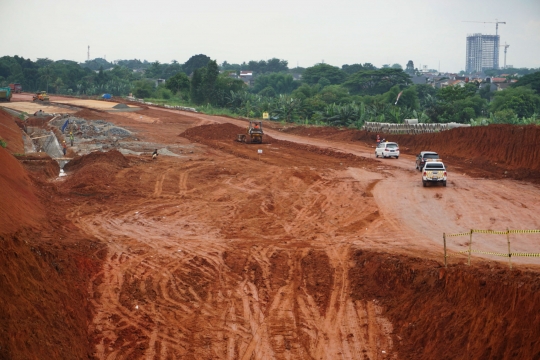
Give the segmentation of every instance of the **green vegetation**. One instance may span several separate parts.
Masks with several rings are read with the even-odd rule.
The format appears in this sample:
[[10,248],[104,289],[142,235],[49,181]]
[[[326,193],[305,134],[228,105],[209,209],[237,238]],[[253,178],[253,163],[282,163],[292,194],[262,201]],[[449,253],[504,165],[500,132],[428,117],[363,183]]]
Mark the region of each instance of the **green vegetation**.
[[[475,125],[498,124],[538,124],[540,111],[540,69],[510,69],[485,71],[489,75],[503,77],[514,82],[501,91],[494,91],[496,86],[488,82],[460,84],[436,88],[430,84],[413,85],[411,77],[419,74],[412,61],[407,62],[404,70],[401,64],[388,64],[379,69],[370,63],[346,64],[338,67],[322,63],[306,68],[289,69],[287,61],[275,58],[232,64],[225,61],[220,65],[205,54],[191,56],[183,65],[173,59],[170,64],[137,60],[120,60],[112,63],[100,58],[81,63],[65,60],[40,59],[33,61],[16,56],[0,57],[0,87],[15,82],[21,83],[25,91],[46,90],[50,93],[95,96],[107,93],[117,96],[125,96],[129,94],[153,103],[193,107],[210,114],[221,114],[260,118],[263,112],[269,112],[272,119],[279,121],[354,127],[360,127],[367,121],[402,123],[406,118],[417,118],[421,122],[445,123],[449,122],[468,123]],[[253,72],[253,79],[239,74],[244,70]]]
[[7,142],[4,140],[0,138],[0,147],[5,148],[7,147]]

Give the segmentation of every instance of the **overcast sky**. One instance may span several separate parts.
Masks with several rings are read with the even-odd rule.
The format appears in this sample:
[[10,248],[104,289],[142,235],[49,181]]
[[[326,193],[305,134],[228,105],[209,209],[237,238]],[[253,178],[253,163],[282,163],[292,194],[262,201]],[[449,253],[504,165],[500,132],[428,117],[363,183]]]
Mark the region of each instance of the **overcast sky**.
[[[412,59],[416,67],[424,65],[444,71],[457,71],[465,69],[466,35],[473,33],[495,34],[495,24],[471,23],[462,21],[507,21],[499,26],[500,43],[509,43],[507,63],[518,67],[540,67],[540,0],[332,0],[328,1],[280,0],[195,0],[189,1],[167,0],[91,0],[0,0],[0,16],[2,27],[0,39],[0,56],[17,55],[34,60],[46,57],[55,60],[67,59],[80,62],[87,59],[87,46],[90,45],[90,58],[105,57],[110,61],[120,59],[136,59],[169,63],[173,60],[183,63],[195,54],[205,54],[219,62],[238,63],[275,57],[287,60],[290,67],[308,67],[321,62],[336,65],[370,62],[379,67],[385,64],[399,63],[403,66]],[[501,48],[500,65],[505,61]]]

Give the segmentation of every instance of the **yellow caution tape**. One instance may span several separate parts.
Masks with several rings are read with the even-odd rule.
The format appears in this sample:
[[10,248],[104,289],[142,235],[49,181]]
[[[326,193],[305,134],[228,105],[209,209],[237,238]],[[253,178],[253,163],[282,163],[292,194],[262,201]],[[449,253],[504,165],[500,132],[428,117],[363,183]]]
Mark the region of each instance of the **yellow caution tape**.
[[509,233],[540,233],[540,230],[509,230]]
[[509,257],[509,255],[508,253],[490,252],[483,251],[477,250],[473,250],[470,252],[474,253],[485,254],[489,255],[493,255],[505,257]]
[[513,257],[515,256],[524,257],[540,257],[540,253],[511,253],[512,258]]
[[497,234],[503,235],[507,234],[528,233],[540,233],[540,230],[512,230],[504,231],[490,230],[486,230],[472,229],[472,230],[468,232],[459,233],[453,234],[446,234],[446,237],[451,237],[466,236],[471,234],[471,231],[474,233]]
[[446,237],[452,237],[465,236],[470,235],[470,232],[466,232],[462,233],[452,234],[447,234]]
[[475,233],[481,233],[494,234],[498,234],[505,235],[509,232],[506,231],[502,231],[488,230],[479,230],[473,229],[472,232]]

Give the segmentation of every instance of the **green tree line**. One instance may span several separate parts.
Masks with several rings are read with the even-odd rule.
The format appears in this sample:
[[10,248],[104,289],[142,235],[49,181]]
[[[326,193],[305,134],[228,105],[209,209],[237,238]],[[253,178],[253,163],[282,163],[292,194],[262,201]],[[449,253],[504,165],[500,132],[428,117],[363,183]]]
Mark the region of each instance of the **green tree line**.
[[[346,64],[340,67],[322,63],[306,68],[289,69],[287,61],[276,58],[232,64],[225,61],[220,65],[205,54],[191,56],[183,65],[174,60],[168,64],[135,60],[122,60],[111,63],[102,58],[80,63],[64,60],[39,59],[35,61],[17,56],[0,58],[0,85],[4,86],[12,82],[20,82],[26,91],[46,90],[52,93],[82,95],[98,95],[104,93],[123,96],[130,93],[139,98],[226,109],[230,112],[249,117],[261,117],[263,112],[269,112],[274,119],[346,126],[360,126],[366,121],[374,121],[399,123],[408,118],[417,118],[422,122],[451,122],[479,124],[496,123],[537,123],[540,112],[540,72],[529,69],[526,75],[517,77],[517,81],[505,90],[492,92],[488,84],[469,83],[464,86],[449,86],[439,89],[427,84],[413,85],[410,75],[415,73],[412,61],[408,61],[405,72],[399,63],[378,68],[370,63]],[[250,87],[237,75],[243,70],[251,70],[256,74]],[[164,83],[157,85],[157,79],[165,79]]]

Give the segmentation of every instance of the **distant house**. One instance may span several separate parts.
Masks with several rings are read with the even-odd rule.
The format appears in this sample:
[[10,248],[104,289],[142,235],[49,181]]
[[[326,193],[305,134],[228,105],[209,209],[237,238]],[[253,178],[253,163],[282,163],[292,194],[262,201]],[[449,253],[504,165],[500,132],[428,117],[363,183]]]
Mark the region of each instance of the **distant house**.
[[501,91],[507,88],[512,84],[510,83],[502,83],[498,82],[496,83],[491,83],[490,87],[490,91],[492,92],[497,91]]
[[465,80],[452,80],[448,82],[448,86],[455,86],[464,87],[466,83]]
[[221,73],[226,73],[227,76],[234,79],[239,79],[239,77],[236,72],[237,71],[229,70],[224,70],[226,71],[221,71]]
[[507,79],[506,78],[502,78],[492,77],[491,79],[491,83],[503,83],[507,82]]
[[422,76],[411,76],[411,79],[414,85],[425,84],[427,84],[429,79],[429,77],[425,75],[420,75]]
[[292,73],[294,74],[291,74],[293,78],[293,80],[300,81],[302,79],[302,75],[297,73]]
[[251,86],[254,84],[253,73],[253,71],[240,71],[239,78],[247,84],[245,85]]

